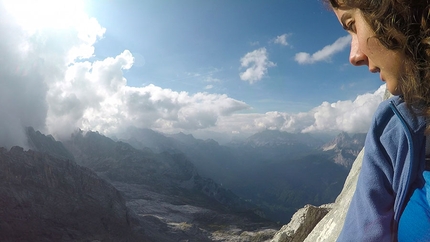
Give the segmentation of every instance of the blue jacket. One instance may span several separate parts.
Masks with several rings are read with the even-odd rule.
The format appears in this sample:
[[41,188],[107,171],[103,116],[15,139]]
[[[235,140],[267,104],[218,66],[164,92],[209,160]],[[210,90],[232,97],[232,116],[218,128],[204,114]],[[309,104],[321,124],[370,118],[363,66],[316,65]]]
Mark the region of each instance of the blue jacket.
[[368,242],[375,241],[397,241],[397,226],[403,210],[414,189],[423,186],[424,182],[422,175],[425,163],[425,140],[424,131],[426,127],[425,118],[414,116],[406,106],[401,97],[394,97],[381,103],[374,115],[372,124],[366,138],[365,147],[362,166],[357,183],[357,187],[352,199],[341,234],[337,242],[354,241],[364,241]]

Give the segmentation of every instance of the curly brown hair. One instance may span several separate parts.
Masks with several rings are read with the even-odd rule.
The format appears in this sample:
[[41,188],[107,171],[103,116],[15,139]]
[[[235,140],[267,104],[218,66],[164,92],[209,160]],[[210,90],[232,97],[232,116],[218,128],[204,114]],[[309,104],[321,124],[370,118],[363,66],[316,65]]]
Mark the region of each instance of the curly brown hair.
[[[418,110],[417,114],[430,118],[430,0],[323,0],[335,9],[351,9],[356,8],[360,10],[364,18],[373,30],[377,39],[388,49],[405,53],[405,60],[404,60],[406,72],[404,77],[399,83],[399,87],[406,103],[412,110]],[[428,127],[425,133],[430,134],[430,127]]]

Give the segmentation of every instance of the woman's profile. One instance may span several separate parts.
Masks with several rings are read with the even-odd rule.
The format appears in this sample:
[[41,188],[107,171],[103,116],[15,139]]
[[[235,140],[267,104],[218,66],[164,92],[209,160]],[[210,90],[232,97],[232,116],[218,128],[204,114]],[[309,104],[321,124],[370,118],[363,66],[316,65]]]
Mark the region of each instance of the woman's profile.
[[386,84],[387,90],[395,96],[381,103],[374,115],[366,140],[362,167],[357,184],[357,188],[352,199],[343,228],[337,241],[430,241],[430,172],[426,166],[426,154],[430,154],[430,149],[426,147],[426,134],[430,134],[428,123],[430,116],[430,0],[325,0],[334,12],[343,28],[352,36],[351,50],[349,59],[352,65],[358,66],[367,65],[370,72],[377,73]]

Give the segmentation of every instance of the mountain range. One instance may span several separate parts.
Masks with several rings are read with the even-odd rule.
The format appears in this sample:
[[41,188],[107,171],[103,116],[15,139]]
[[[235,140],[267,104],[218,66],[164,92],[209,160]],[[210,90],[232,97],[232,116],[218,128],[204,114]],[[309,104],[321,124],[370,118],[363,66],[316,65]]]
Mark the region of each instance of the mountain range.
[[[14,204],[17,213],[2,212],[12,219],[20,214],[31,214],[33,220],[29,219],[16,231],[39,231],[32,233],[17,233],[9,238],[7,231],[15,230],[16,222],[0,225],[0,238],[12,241],[20,234],[26,238],[39,237],[78,241],[94,240],[117,241],[233,241],[238,239],[260,241],[268,240],[280,228],[279,224],[288,222],[294,212],[306,203],[321,204],[334,201],[341,188],[349,168],[349,161],[354,155],[355,149],[361,149],[364,135],[358,134],[353,136],[343,133],[329,143],[308,134],[294,134],[269,130],[254,135],[243,141],[221,145],[213,140],[201,140],[182,133],[168,135],[145,129],[130,128],[127,133],[112,139],[95,132],[76,131],[69,138],[59,141],[28,127],[27,132],[30,151],[15,147],[10,150],[1,149],[0,160],[4,167],[2,177],[6,181],[0,188],[4,195],[15,202],[4,202],[4,207],[11,211],[9,205]],[[25,186],[13,180],[13,177],[31,177],[32,182]],[[56,206],[64,212],[47,213],[47,208]],[[37,227],[35,223],[39,218],[50,222]],[[100,231],[91,236],[85,229]],[[24,161],[11,165],[11,160]],[[18,191],[24,192],[29,196],[22,196]],[[69,197],[69,189],[75,192]],[[11,174],[9,166],[15,168]],[[90,213],[84,214],[90,208]]]
[[354,134],[350,136],[346,133],[341,133],[333,139],[328,141],[317,138],[309,134],[293,133],[268,130],[255,134],[243,141],[238,141],[222,145],[211,139],[205,140],[196,139],[192,136],[181,133],[170,135],[163,134],[147,129],[130,128],[118,139],[130,144],[137,149],[150,149],[156,152],[183,153],[196,167],[198,172],[203,176],[208,177],[261,208],[269,219],[283,223],[288,222],[295,210],[308,203],[317,205],[332,202],[340,191],[353,161],[355,157],[363,146],[365,134]]

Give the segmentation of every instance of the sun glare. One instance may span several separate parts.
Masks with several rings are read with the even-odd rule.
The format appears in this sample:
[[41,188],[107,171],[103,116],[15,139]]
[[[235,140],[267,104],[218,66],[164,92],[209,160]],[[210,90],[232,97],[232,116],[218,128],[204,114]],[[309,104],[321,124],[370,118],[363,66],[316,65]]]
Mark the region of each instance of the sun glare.
[[84,14],[84,5],[83,0],[3,0],[4,5],[8,11],[16,18],[16,21],[26,29],[30,31],[35,31],[44,28],[66,28],[76,24],[82,14]]

